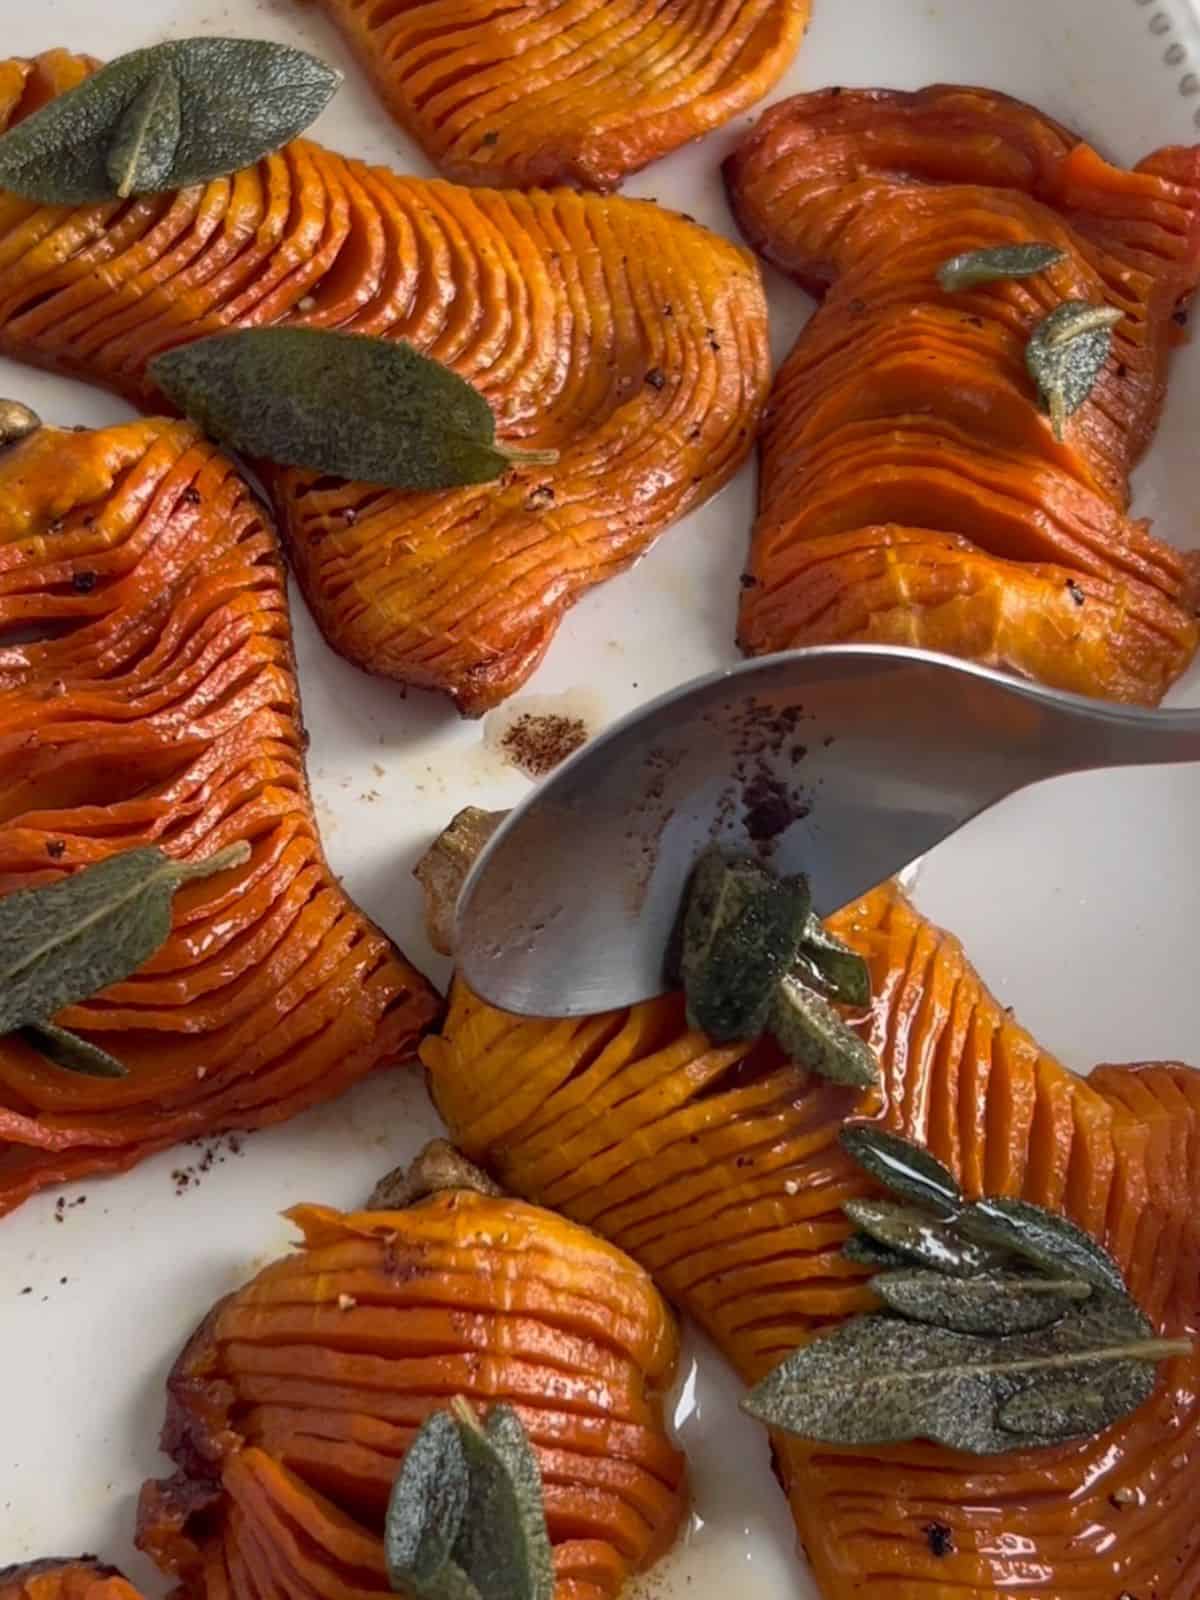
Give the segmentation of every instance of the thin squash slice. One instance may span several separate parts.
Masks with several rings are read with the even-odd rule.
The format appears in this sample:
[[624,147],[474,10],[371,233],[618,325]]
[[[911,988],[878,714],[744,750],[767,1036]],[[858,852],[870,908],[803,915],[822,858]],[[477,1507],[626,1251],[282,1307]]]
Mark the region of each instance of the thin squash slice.
[[55,1019],[113,1054],[129,1071],[123,1080],[82,1076],[53,1065],[13,1034],[0,1041],[0,1215],[45,1185],[126,1169],[144,1156],[187,1137],[281,1121],[407,1055],[439,1008],[430,986],[343,893],[324,860],[305,779],[304,744],[281,554],[267,515],[233,465],[187,423],[138,421],[93,432],[42,428],[0,455],[0,893],[56,881],[73,870],[144,843],[193,861],[244,839],[252,846],[248,864],[189,885],[175,898],[171,938],[139,972]]
[[[876,1305],[867,1277],[839,1253],[848,1232],[842,1202],[871,1191],[870,1181],[837,1143],[844,1118],[869,1115],[932,1149],[973,1193],[1016,1195],[1068,1214],[1116,1255],[1135,1298],[1158,1328],[1177,1336],[1195,1331],[1200,1260],[1200,1073],[1175,1065],[1104,1067],[1083,1080],[1049,1057],[984,989],[957,941],[933,927],[894,889],[881,889],[837,915],[830,926],[869,960],[876,999],[866,1031],[885,1068],[881,1098],[859,1097],[782,1061],[771,1045],[717,1049],[686,1027],[677,995],[609,1015],[558,1022],[516,1019],[489,1008],[458,984],[442,1037],[428,1037],[422,1049],[436,1099],[461,1147],[509,1186],[596,1229],[644,1264],[671,1299],[698,1319],[746,1381],[759,1379],[822,1326]],[[775,1449],[801,1539],[824,1595],[880,1594],[900,1600],[981,1600],[1022,1591],[1044,1600],[1117,1600],[1118,1595],[1188,1600],[1200,1593],[1200,1530],[1193,1510],[1200,1464],[1200,1357],[1170,1361],[1149,1404],[1096,1438],[1013,1456],[972,1457],[925,1444],[847,1449],[775,1436]]]
[[[153,403],[145,371],[152,356],[205,334],[282,323],[406,340],[456,370],[486,394],[507,444],[559,450],[556,466],[513,472],[498,483],[435,493],[400,492],[289,469],[267,472],[266,483],[301,584],[323,633],[335,649],[369,671],[449,693],[465,713],[479,714],[514,692],[540,661],[564,613],[586,590],[631,564],[672,521],[702,503],[727,481],[749,453],[768,378],[765,305],[758,267],[747,253],[686,220],[648,203],[557,193],[471,190],[394,175],[299,140],[252,169],[181,193],[71,210],[40,206],[0,194],[0,352],[116,388],[136,403]],[[88,59],[55,51],[34,61],[0,61],[0,128],[17,121],[90,70]]]
[[0,1568],[0,1600],[141,1600],[139,1593],[116,1569],[105,1565],[88,1555],[75,1558],[51,1558]]
[[[1197,646],[1195,570],[1129,512],[1129,475],[1153,436],[1164,396],[1169,354],[1184,336],[1187,301],[1200,279],[1200,148],[1161,149],[1129,172],[1113,166],[1059,125],[1017,101],[984,90],[936,87],[913,94],[863,90],[806,94],[770,109],[725,167],[741,228],[758,250],[822,300],[777,376],[762,441],[760,501],[741,610],[740,639],[748,653],[851,640],[922,646],[1003,668],[1063,688],[1119,701],[1154,704],[1191,661]],[[1037,323],[1070,299],[1121,310],[1110,360],[1059,442],[1025,363],[1026,346]],[[1066,258],[1036,276],[946,293],[935,278],[940,265],[960,254],[1033,242],[1059,247]]]
[[519,1201],[461,1188],[445,1190],[404,1209],[342,1213],[323,1206],[301,1206],[289,1213],[305,1243],[216,1306],[183,1352],[171,1376],[163,1446],[180,1467],[174,1477],[144,1486],[137,1543],[180,1583],[180,1600],[346,1600],[390,1593],[381,1538],[388,1499],[406,1450],[424,1419],[462,1394],[482,1413],[501,1400],[515,1407],[538,1456],[556,1576],[555,1600],[612,1600],[629,1576],[648,1567],[671,1546],[685,1506],[684,1463],[665,1432],[662,1397],[674,1374],[679,1347],[673,1317],[644,1272],[615,1249],[576,1225]]
[[608,191],[641,167],[730,120],[768,92],[791,62],[807,24],[812,0],[737,0],[719,7],[693,0],[665,7],[636,7],[604,0],[569,5],[543,0],[502,11],[485,0],[321,0],[372,77],[390,111],[444,174],[458,181],[519,186],[567,183]]

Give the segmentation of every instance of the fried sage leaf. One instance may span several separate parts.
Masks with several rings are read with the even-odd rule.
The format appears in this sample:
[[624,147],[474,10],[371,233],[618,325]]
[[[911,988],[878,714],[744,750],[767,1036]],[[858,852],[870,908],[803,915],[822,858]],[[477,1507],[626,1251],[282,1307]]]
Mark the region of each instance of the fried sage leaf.
[[806,879],[780,879],[753,861],[713,848],[700,857],[690,881],[683,914],[680,972],[686,994],[688,1022],[719,1044],[755,1038],[766,1031],[778,982],[795,961],[811,903]]
[[466,1402],[459,1399],[452,1403],[470,1473],[470,1498],[455,1558],[485,1600],[553,1600],[555,1585],[553,1559],[546,1524],[541,1479],[537,1461],[516,1411],[506,1405],[493,1406],[483,1428]]
[[[863,1008],[871,1004],[870,970],[862,956],[826,930],[820,919],[811,911],[805,925],[801,948],[801,960],[815,972],[819,987],[827,998],[854,1007]],[[801,970],[800,977],[805,978],[806,974]]]
[[447,367],[401,342],[315,329],[273,327],[212,336],[161,355],[151,363],[151,376],[165,394],[219,443],[253,457],[334,476],[403,489],[430,491],[493,481],[514,464],[554,464],[556,451],[517,451],[495,444],[495,418],[484,396]]
[[942,264],[937,273],[938,282],[945,292],[954,293],[996,281],[1031,277],[1039,274],[1066,258],[1066,252],[1061,248],[1045,243],[1032,242],[1024,244],[981,249],[956,255]]
[[182,136],[182,117],[179,81],[172,67],[165,67],[150,77],[126,110],[116,128],[107,155],[107,171],[119,198],[159,190],[169,182]]
[[952,1276],[970,1276],[1002,1265],[1007,1257],[963,1238],[952,1224],[922,1209],[885,1200],[854,1199],[844,1202],[843,1210],[855,1227],[886,1247],[907,1257],[910,1261]]
[[1051,417],[1056,438],[1063,439],[1066,421],[1085,404],[1112,351],[1112,330],[1123,318],[1123,312],[1113,307],[1097,306],[1081,301],[1065,301],[1037,325],[1026,347],[1026,365],[1038,388],[1043,405]]
[[249,858],[249,846],[240,842],[201,862],[185,865],[153,846],[124,851],[52,885],[17,891],[0,899],[0,1034],[49,1021],[64,1007],[82,1001],[130,975],[161,947],[171,930],[171,900],[181,885],[244,863]]
[[878,1125],[866,1123],[856,1123],[843,1126],[840,1135],[841,1146],[869,1173],[901,1198],[944,1211],[953,1211],[966,1202],[960,1185],[949,1169],[926,1149]]
[[48,1022],[29,1025],[18,1030],[20,1037],[30,1046],[56,1065],[74,1073],[101,1078],[121,1078],[128,1075],[128,1069],[118,1060],[106,1051],[70,1031]]
[[553,1600],[554,1572],[537,1461],[516,1411],[506,1405],[495,1405],[482,1426],[468,1402],[460,1396],[426,1420],[410,1447],[393,1488],[385,1524],[385,1554],[392,1588],[414,1600]]
[[868,1045],[845,1021],[830,1003],[789,973],[777,980],[770,1004],[768,1027],[789,1059],[837,1083],[855,1087],[872,1087],[880,1082],[881,1070],[878,1060]]
[[964,1333],[1005,1335],[1034,1331],[1051,1325],[1092,1295],[1092,1286],[1079,1280],[1046,1278],[989,1273],[967,1278],[950,1277],[935,1270],[912,1269],[881,1272],[872,1284],[888,1308],[916,1322],[926,1323]]
[[856,1232],[846,1239],[842,1247],[842,1256],[853,1264],[879,1269],[909,1269],[912,1265],[912,1257],[884,1245],[864,1232]]
[[1098,1296],[1045,1330],[999,1339],[973,1336],[887,1316],[858,1316],[790,1356],[748,1395],[744,1408],[771,1427],[833,1443],[875,1445],[921,1438],[981,1455],[1058,1442],[1079,1435],[1082,1410],[1017,1410],[1020,1432],[1013,1430],[1011,1401],[1040,1381],[1070,1382],[1080,1396],[1090,1395],[1102,1385],[1106,1414],[1120,1401],[1119,1415],[1137,1407],[1145,1398],[1145,1378],[1136,1368],[1190,1348],[1190,1342],[1147,1338],[1141,1316],[1115,1296]]
[[1051,1433],[1056,1439],[1096,1434],[1144,1404],[1154,1390],[1157,1377],[1155,1366],[1148,1361],[1117,1362],[1109,1369],[1092,1375],[1088,1385],[1081,1387],[1072,1373],[1051,1375],[1022,1389],[1001,1405],[997,1415],[999,1426],[1011,1434],[1030,1436]]
[[69,91],[47,103],[0,138],[0,186],[43,204],[77,205],[102,202],[130,194],[170,190],[224,176],[261,159],[303,132],[318,116],[339,86],[342,76],[308,53],[268,41],[213,37],[172,41],[122,55]]
[[478,1592],[452,1558],[461,1531],[469,1500],[470,1474],[457,1420],[446,1411],[434,1412],[421,1427],[408,1450],[392,1490],[385,1523],[384,1552],[392,1588],[417,1600],[478,1600]]
[[1002,1197],[983,1199],[965,1208],[955,1221],[962,1235],[984,1246],[1001,1249],[1029,1261],[1044,1271],[1070,1275],[1102,1289],[1123,1293],[1126,1286],[1119,1265],[1099,1243],[1064,1216],[1020,1200]]

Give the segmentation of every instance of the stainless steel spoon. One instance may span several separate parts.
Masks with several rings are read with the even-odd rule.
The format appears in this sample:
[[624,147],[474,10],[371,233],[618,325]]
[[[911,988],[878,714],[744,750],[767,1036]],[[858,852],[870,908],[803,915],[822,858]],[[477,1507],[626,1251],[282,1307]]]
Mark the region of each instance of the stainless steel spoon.
[[466,981],[485,999],[514,1013],[569,1017],[628,1005],[664,992],[665,955],[690,870],[710,841],[767,853],[779,871],[808,873],[815,909],[826,915],[896,873],[994,803],[1031,783],[1083,769],[1200,761],[1200,710],[1143,711],[1049,690],[993,671],[922,651],[862,645],[815,648],[760,658],[684,685],[626,717],[575,755],[510,815],[477,861],[459,898],[457,956]]

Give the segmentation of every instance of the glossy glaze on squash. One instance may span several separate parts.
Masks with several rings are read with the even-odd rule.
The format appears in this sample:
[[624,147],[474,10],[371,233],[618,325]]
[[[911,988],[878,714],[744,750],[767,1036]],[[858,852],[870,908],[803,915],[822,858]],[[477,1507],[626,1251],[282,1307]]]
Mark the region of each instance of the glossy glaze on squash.
[[807,24],[812,0],[734,0],[719,6],[692,0],[665,6],[631,6],[623,0],[534,0],[507,11],[482,0],[320,0],[370,74],[390,111],[446,176],[461,182],[524,186],[570,183],[607,191],[650,162],[725,123],[766,94],[789,65]]
[[170,1479],[145,1485],[139,1512],[138,1544],[181,1583],[182,1600],[342,1600],[389,1593],[381,1537],[388,1497],[405,1451],[425,1417],[461,1393],[483,1410],[499,1400],[515,1405],[539,1457],[557,1578],[555,1600],[613,1600],[628,1576],[653,1564],[673,1542],[685,1505],[684,1463],[665,1432],[662,1403],[679,1355],[675,1321],[645,1273],[615,1249],[576,1225],[518,1201],[455,1189],[400,1211],[341,1212],[305,1205],[289,1213],[304,1235],[304,1245],[213,1308],[171,1373],[163,1446],[181,1469]]
[[[1154,704],[1192,659],[1197,644],[1195,584],[1179,554],[1128,515],[1129,475],[1153,435],[1164,395],[1169,351],[1182,338],[1183,307],[1200,279],[1200,148],[1159,150],[1130,172],[1111,166],[1066,130],[1021,103],[981,90],[934,88],[911,94],[861,90],[803,95],[771,109],[725,167],[732,199],[744,232],[763,254],[823,300],[776,379],[763,436],[760,505],[741,610],[740,639],[749,653],[850,640],[924,646],[1012,670],[1052,685],[1121,701]],[[1058,444],[1023,359],[1030,332],[1056,305],[1071,298],[1116,306],[1127,314],[1115,331],[1112,360]],[[939,264],[962,252],[1031,241],[1057,245],[1068,258],[1038,277],[944,295],[934,278]]]
[[51,1558],[0,1568],[0,1600],[142,1600],[137,1590],[116,1570],[87,1555],[74,1558]]
[[[868,1033],[886,1069],[882,1104],[788,1066],[770,1046],[717,1048],[686,1028],[679,996],[602,1017],[553,1023],[504,1016],[456,987],[443,1035],[423,1044],[435,1097],[461,1147],[512,1188],[594,1227],[644,1264],[671,1298],[697,1318],[746,1380],[755,1381],[822,1326],[875,1304],[863,1273],[842,1258],[844,1199],[871,1191],[869,1181],[836,1141],[846,1116],[882,1114],[890,1126],[930,1146],[974,1193],[1018,1195],[1069,1214],[1116,1254],[1134,1294],[1157,1326],[1174,1336],[1197,1332],[1200,1264],[1200,1074],[1176,1065],[1101,1068],[1085,1081],[1055,1062],[987,993],[955,940],[930,925],[895,891],[881,889],[837,916],[831,925],[869,960],[876,999]],[[977,1600],[1020,1593],[1046,1600],[1192,1600],[1200,1591],[1200,1531],[1193,1508],[1200,1471],[1200,1356],[1168,1363],[1152,1401],[1095,1439],[1010,1457],[972,1458],[925,1444],[846,1450],[776,1436],[775,1445],[798,1530],[824,1595],[912,1600]]]
[[[513,472],[499,483],[440,493],[403,493],[287,469],[268,474],[268,487],[306,597],[331,646],[367,670],[450,693],[464,712],[480,713],[519,688],[541,659],[565,612],[585,590],[630,565],[669,524],[718,490],[748,455],[768,379],[765,304],[757,266],[745,251],[652,204],[579,195],[471,190],[397,176],[302,141],[225,181],[133,202],[68,210],[40,207],[0,194],[0,352],[109,385],[137,402],[147,401],[146,362],[167,348],[219,331],[281,323],[404,339],[453,367],[487,394],[506,442],[560,450],[557,466]],[[85,59],[57,51],[32,62],[0,62],[0,127],[27,114],[89,69]]]
[[302,727],[280,550],[266,513],[232,465],[187,423],[140,421],[93,432],[45,428],[0,455],[0,893],[44,883],[122,850],[151,842],[184,859],[201,859],[240,839],[253,846],[248,864],[186,887],[176,898],[172,936],[143,969],[57,1019],[110,1051],[130,1068],[125,1080],[84,1077],[52,1065],[12,1035],[0,1041],[0,1215],[46,1184],[127,1168],[144,1156],[187,1137],[276,1122],[337,1094],[375,1068],[405,1057],[438,1008],[427,984],[343,893],[324,860],[307,789]]

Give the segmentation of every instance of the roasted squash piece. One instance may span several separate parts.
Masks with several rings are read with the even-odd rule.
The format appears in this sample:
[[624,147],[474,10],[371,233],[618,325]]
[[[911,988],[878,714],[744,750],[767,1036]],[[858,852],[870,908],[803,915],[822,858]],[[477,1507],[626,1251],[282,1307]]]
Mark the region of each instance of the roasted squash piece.
[[[1200,148],[1161,150],[1128,172],[1110,165],[1066,130],[1028,107],[988,91],[938,87],[911,94],[862,90],[804,95],[772,108],[725,166],[741,227],[759,251],[823,300],[776,379],[763,439],[760,505],[741,610],[740,641],[749,653],[849,640],[924,646],[1003,668],[1064,688],[1121,701],[1154,704],[1191,661],[1197,645],[1195,582],[1181,556],[1128,514],[1129,474],[1153,435],[1164,395],[1169,352],[1181,337],[1185,303],[1200,279]],[[1025,365],[1025,346],[1036,324],[1067,299],[1123,310],[1108,367],[1058,442]],[[1067,258],[1035,277],[943,294],[935,277],[939,265],[962,253],[1035,241],[1059,247]]]
[[662,1403],[679,1355],[675,1322],[646,1274],[617,1250],[576,1225],[517,1200],[451,1187],[404,1209],[343,1212],[303,1205],[288,1214],[304,1234],[303,1246],[213,1308],[171,1373],[163,1446],[180,1467],[174,1478],[145,1485],[139,1510],[138,1544],[180,1582],[183,1600],[255,1600],[261,1596],[323,1595],[329,1600],[389,1591],[381,1538],[388,1498],[406,1449],[426,1416],[462,1393],[482,1411],[501,1400],[515,1407],[538,1454],[557,1579],[556,1600],[612,1600],[628,1576],[653,1564],[675,1538],[685,1504],[684,1463],[665,1432]]
[[114,1568],[104,1565],[90,1555],[76,1558],[51,1558],[7,1567],[0,1569],[0,1600],[141,1600],[137,1590]]
[[253,846],[248,864],[186,887],[177,897],[170,940],[138,973],[57,1019],[115,1055],[130,1071],[121,1081],[79,1076],[49,1063],[13,1035],[0,1040],[0,1215],[49,1183],[126,1169],[144,1156],[186,1137],[277,1122],[338,1093],[373,1069],[404,1057],[436,1014],[438,1001],[424,980],[342,892],[323,858],[304,773],[304,744],[281,557],[268,517],[232,464],[185,423],[143,420],[90,433],[44,427],[0,456],[0,893],[42,883],[136,845],[157,844],[173,855],[197,860],[241,839]]
[[[745,251],[652,204],[575,195],[470,190],[398,176],[299,141],[254,168],[177,194],[70,210],[41,207],[0,194],[0,351],[108,385],[140,404],[149,400],[146,363],[167,348],[219,331],[282,323],[404,339],[453,367],[487,394],[506,440],[560,451],[557,466],[517,472],[498,483],[441,493],[406,493],[289,470],[268,472],[267,483],[303,589],[330,645],[367,670],[450,693],[464,712],[479,714],[516,690],[538,664],[565,612],[584,591],[632,563],[668,524],[712,495],[748,456],[767,383],[766,310],[758,268]],[[0,127],[20,118],[87,68],[82,59],[57,52],[30,62],[0,63]]]
[[[671,1298],[697,1318],[746,1380],[756,1381],[821,1326],[876,1304],[864,1273],[839,1254],[848,1230],[841,1203],[872,1186],[836,1138],[847,1115],[876,1115],[950,1164],[970,1193],[1019,1195],[1070,1215],[1117,1256],[1134,1296],[1159,1328],[1175,1336],[1195,1331],[1200,1250],[1200,1074],[1181,1066],[1105,1067],[1082,1080],[1041,1050],[984,989],[956,941],[924,921],[896,890],[880,890],[836,916],[831,926],[869,960],[876,999],[867,1032],[885,1067],[882,1100],[864,1099],[784,1063],[770,1046],[716,1048],[686,1028],[679,996],[588,1019],[548,1023],[502,1015],[457,986],[442,1037],[427,1039],[422,1050],[437,1101],[462,1148],[511,1187],[593,1227],[644,1264]],[[1200,1462],[1200,1356],[1169,1363],[1150,1403],[1097,1438],[1024,1454],[979,1459],[923,1444],[849,1450],[776,1436],[775,1448],[803,1544],[825,1595],[885,1594],[911,1600],[981,1600],[1020,1591],[1047,1597],[1136,1595],[1182,1600],[1196,1595],[1200,1548],[1194,1505]]]
[[487,0],[399,0],[321,0],[367,69],[389,109],[444,174],[459,181],[527,186],[568,182],[607,191],[650,162],[723,124],[767,93],[790,63],[807,24],[812,0],[740,0],[718,7],[692,0],[666,7],[635,7],[602,0],[564,7],[555,0],[535,0],[514,10],[499,10]]

